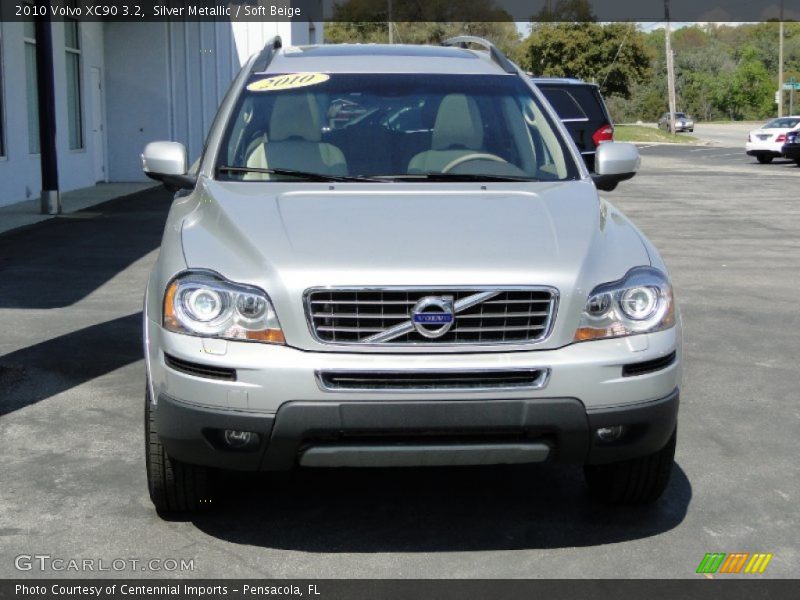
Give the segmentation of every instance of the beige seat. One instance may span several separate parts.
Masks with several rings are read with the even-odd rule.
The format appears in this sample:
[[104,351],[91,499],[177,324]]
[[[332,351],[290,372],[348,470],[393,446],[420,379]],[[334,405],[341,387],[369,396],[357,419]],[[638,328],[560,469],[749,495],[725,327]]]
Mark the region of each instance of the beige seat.
[[439,106],[432,134],[432,149],[415,155],[411,160],[408,167],[408,173],[440,172],[448,165],[459,158],[472,154],[483,153],[483,124],[477,104],[473,98],[460,94],[451,94],[444,97]]
[[[254,168],[280,168],[334,175],[347,175],[346,159],[340,149],[331,144],[321,142],[321,130],[316,100],[312,94],[307,93],[300,95],[281,95],[276,98],[270,119],[267,141],[256,146],[248,155],[246,166]],[[256,173],[247,173],[245,179],[269,179],[269,175]]]

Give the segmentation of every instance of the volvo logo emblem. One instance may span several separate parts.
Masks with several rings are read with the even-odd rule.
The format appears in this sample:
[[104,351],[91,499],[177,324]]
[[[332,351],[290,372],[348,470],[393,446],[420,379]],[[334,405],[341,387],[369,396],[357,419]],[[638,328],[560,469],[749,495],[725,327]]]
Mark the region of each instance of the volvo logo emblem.
[[442,337],[451,329],[455,319],[454,300],[453,296],[427,296],[420,299],[414,306],[412,310],[412,323],[417,332],[424,337],[432,339]]

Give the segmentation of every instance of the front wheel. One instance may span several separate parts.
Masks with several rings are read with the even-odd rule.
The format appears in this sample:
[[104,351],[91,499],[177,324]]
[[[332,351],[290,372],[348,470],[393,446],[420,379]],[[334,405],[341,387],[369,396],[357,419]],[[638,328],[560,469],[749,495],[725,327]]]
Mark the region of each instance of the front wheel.
[[206,467],[182,463],[168,456],[159,438],[153,409],[148,390],[145,400],[145,439],[146,465],[149,495],[157,511],[163,513],[193,512],[209,506],[211,499],[210,470]]
[[797,166],[800,166],[800,158],[795,158],[794,161]]
[[608,464],[584,466],[585,478],[591,495],[599,501],[610,504],[647,504],[655,502],[665,490],[670,478],[674,460],[677,430],[675,430],[666,445],[660,450],[650,455]]
[[772,156],[760,154],[757,157],[758,162],[762,164],[767,164],[772,162],[773,158]]

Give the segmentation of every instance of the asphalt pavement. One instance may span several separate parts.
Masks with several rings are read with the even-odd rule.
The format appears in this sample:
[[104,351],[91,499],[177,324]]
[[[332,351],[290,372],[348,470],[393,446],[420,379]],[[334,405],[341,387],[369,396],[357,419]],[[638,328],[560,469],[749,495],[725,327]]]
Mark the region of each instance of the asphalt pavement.
[[795,198],[800,169],[785,161],[762,166],[743,154],[742,144],[718,142],[708,147],[643,145],[641,174],[607,195],[659,246],[671,271],[685,324],[685,368],[676,463],[670,487],[657,505],[646,508],[606,508],[589,501],[578,468],[546,465],[472,469],[304,471],[278,476],[228,476],[224,495],[216,511],[182,520],[164,520],[154,512],[146,492],[142,422],[144,375],[140,336],[141,302],[146,277],[155,258],[170,198],[164,191],[151,191],[0,236],[0,577],[82,577],[93,573],[15,569],[16,556],[42,554],[64,559],[187,559],[193,569],[154,573],[138,567],[92,574],[101,576],[284,577],[651,577],[690,578],[706,552],[769,552],[775,555],[763,577],[798,577],[800,552],[798,432],[800,428],[797,289],[800,260],[800,208]]

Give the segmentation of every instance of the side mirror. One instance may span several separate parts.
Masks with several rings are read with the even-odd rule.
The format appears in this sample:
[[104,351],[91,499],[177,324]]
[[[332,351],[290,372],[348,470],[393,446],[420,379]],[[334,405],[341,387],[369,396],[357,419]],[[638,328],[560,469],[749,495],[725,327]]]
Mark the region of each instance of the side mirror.
[[632,178],[636,173],[640,165],[640,157],[636,146],[630,143],[610,142],[604,142],[598,146],[595,156],[595,172],[592,176],[597,188],[604,191],[613,191],[619,182]]
[[196,177],[188,174],[188,162],[186,149],[182,144],[175,142],[161,141],[149,143],[145,148],[142,155],[143,172],[150,178],[163,183],[171,191],[176,192],[183,189],[193,189],[196,184]]

